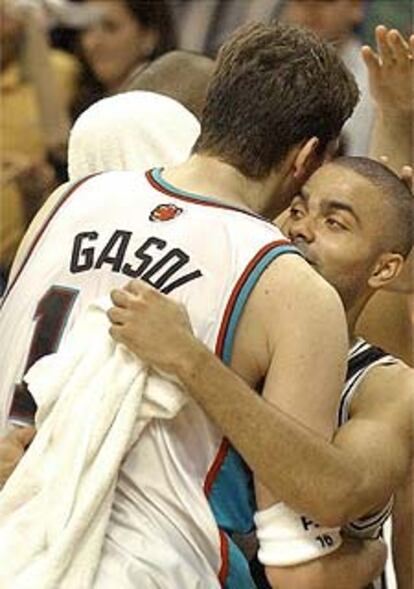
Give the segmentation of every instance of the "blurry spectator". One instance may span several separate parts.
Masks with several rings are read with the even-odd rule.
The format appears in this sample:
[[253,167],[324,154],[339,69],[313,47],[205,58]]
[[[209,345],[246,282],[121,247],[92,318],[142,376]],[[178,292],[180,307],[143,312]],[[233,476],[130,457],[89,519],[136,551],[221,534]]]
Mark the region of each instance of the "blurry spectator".
[[352,116],[344,128],[344,142],[343,151],[350,155],[367,155],[374,116],[373,105],[369,96],[369,92],[367,72],[361,54],[361,44],[358,38],[354,33],[354,29],[363,22],[365,4],[364,0],[288,0],[283,6],[280,16],[282,20],[310,28],[327,40],[335,44],[346,65],[354,74],[361,93],[361,99]]
[[63,149],[68,129],[68,121],[65,111],[73,97],[76,88],[78,69],[76,60],[63,52],[49,49],[42,13],[38,9],[40,4],[20,3],[8,0],[0,0],[1,110],[1,172],[0,273],[6,275],[14,253],[28,223],[44,198],[55,185],[54,170],[47,162],[47,156]]
[[[76,55],[77,48],[78,30],[80,26],[74,26],[73,22],[68,22],[68,18],[62,18],[53,24],[50,31],[50,40],[53,47],[59,48]],[[69,0],[72,5],[71,7],[72,13],[78,13],[79,3],[83,4],[83,0]]]
[[86,2],[94,5],[101,10],[101,18],[94,24],[88,27],[80,36],[80,50],[85,67],[80,86],[80,90],[73,106],[73,113],[74,118],[94,102],[103,97],[114,93],[136,67],[153,59],[175,47],[175,36],[171,14],[165,0],[86,0]]
[[269,22],[275,16],[283,0],[174,0],[173,4],[181,48],[189,50],[201,51],[214,57],[218,49],[232,31],[240,25],[249,21]]

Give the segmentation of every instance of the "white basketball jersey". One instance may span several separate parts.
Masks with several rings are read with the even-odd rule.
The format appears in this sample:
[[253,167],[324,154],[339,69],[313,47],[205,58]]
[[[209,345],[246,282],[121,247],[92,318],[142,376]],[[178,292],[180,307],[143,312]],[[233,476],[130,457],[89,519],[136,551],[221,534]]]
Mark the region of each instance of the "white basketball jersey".
[[[141,278],[186,306],[196,335],[226,362],[230,361],[234,334],[245,303],[262,272],[281,254],[298,252],[275,226],[248,211],[208,198],[178,191],[162,179],[160,169],[143,175],[130,172],[105,173],[86,180],[67,193],[39,231],[32,248],[4,298],[0,318],[0,381],[1,426],[11,417],[17,423],[31,421],[34,409],[20,384],[25,371],[41,356],[55,351],[78,315],[91,301],[134,278]],[[253,511],[244,464],[198,406],[191,400],[172,423],[153,421],[125,461],[120,476],[104,554],[120,550],[130,561],[131,588],[134,584],[137,553],[144,559],[157,549],[166,549],[169,542],[183,550],[190,545],[194,558],[168,564],[177,571],[176,582],[166,586],[191,589],[178,580],[184,566],[200,570],[211,570],[211,578],[198,587],[214,588],[213,578],[223,586],[247,589],[254,587],[246,561],[231,540],[231,532],[251,532]]]

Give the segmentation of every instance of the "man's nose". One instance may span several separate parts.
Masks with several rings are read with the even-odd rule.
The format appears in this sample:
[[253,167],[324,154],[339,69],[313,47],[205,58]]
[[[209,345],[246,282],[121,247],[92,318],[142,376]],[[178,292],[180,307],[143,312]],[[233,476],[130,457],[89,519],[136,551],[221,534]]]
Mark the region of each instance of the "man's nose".
[[96,49],[100,44],[101,36],[99,29],[95,26],[96,27],[91,27],[86,31],[84,32],[83,37],[83,45],[85,50],[88,51]]
[[314,228],[312,220],[308,217],[302,217],[304,218],[294,220],[290,220],[288,229],[289,237],[293,240],[302,240],[308,243],[314,240]]

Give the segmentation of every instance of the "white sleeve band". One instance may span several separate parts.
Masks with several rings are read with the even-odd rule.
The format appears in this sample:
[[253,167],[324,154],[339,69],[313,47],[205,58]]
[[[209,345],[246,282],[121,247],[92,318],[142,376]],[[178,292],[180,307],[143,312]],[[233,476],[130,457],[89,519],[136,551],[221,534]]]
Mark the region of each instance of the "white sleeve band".
[[306,562],[326,555],[336,550],[342,543],[340,528],[326,528],[313,521],[306,516],[298,514],[283,503],[277,503],[269,508],[258,512],[254,516],[259,544],[258,559],[264,566],[290,566]]

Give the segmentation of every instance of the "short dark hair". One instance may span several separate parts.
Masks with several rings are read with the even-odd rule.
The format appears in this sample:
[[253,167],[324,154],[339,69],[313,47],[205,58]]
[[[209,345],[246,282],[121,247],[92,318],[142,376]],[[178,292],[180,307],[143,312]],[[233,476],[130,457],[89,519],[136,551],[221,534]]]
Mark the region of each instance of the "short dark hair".
[[348,157],[344,156],[334,160],[332,163],[352,170],[367,180],[373,185],[378,188],[391,215],[384,216],[384,223],[381,229],[383,243],[390,251],[401,254],[405,259],[414,245],[414,196],[409,188],[401,178],[385,165],[375,160],[364,157]]
[[[150,61],[175,48],[177,44],[175,31],[171,11],[169,6],[165,0],[122,0],[126,8],[130,13],[132,18],[144,27],[158,33],[157,42],[150,55],[147,56]],[[106,91],[104,84],[97,78],[93,69],[86,60],[80,47],[78,48],[79,55],[82,66],[77,91],[70,107],[70,114],[73,121],[86,109],[105,95]]]
[[182,104],[199,119],[205,102],[208,87],[214,68],[214,61],[205,55],[183,50],[176,50],[167,53],[147,64],[145,68],[139,67],[123,86],[121,91],[142,90],[163,94],[176,100]]
[[159,36],[158,41],[153,52],[148,59],[154,59],[163,54],[176,48],[177,43],[173,19],[170,8],[166,0],[124,0],[125,4],[135,19],[146,28],[156,31]]
[[239,28],[222,47],[218,55],[216,68],[209,88],[201,122],[201,133],[193,151],[218,157],[238,169],[246,176],[259,179],[267,176],[283,159],[292,147],[314,136],[319,138],[322,152],[328,142],[338,136],[345,121],[351,114],[358,100],[359,93],[355,80],[336,53],[334,49],[310,31],[291,25],[273,23],[268,25],[262,24],[252,24]]

